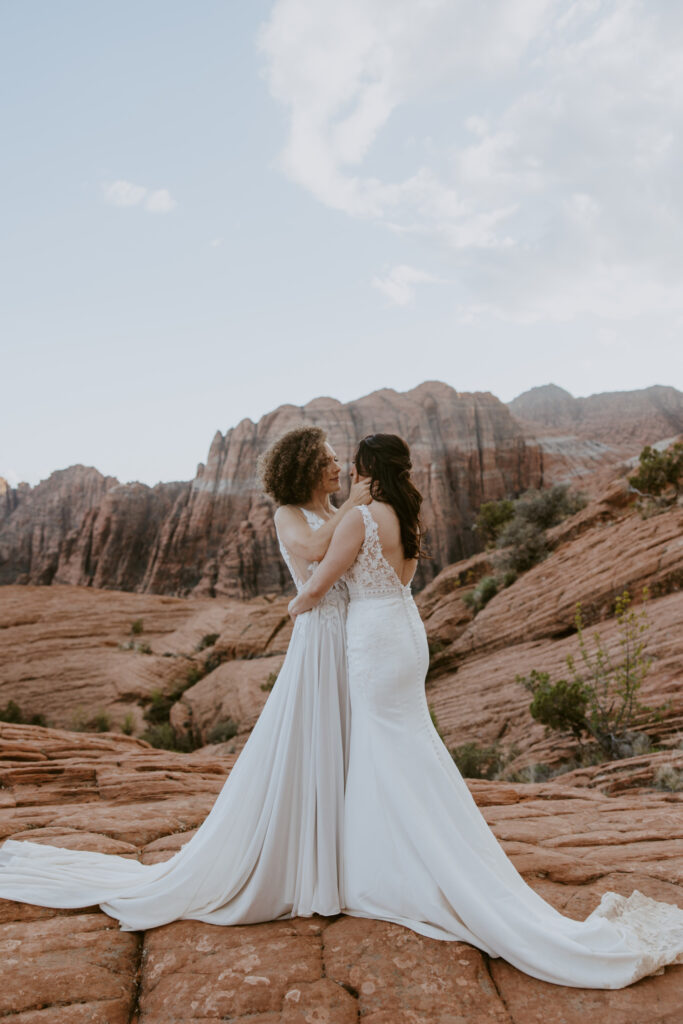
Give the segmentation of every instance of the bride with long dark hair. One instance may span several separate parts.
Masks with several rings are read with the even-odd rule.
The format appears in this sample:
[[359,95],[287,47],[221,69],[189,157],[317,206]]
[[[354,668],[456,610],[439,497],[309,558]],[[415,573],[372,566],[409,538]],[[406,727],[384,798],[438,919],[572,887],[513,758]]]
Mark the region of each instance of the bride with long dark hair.
[[424,690],[429,653],[424,629],[409,588],[422,543],[419,516],[421,499],[410,478],[411,463],[408,445],[396,435],[374,434],[360,441],[354,461],[354,479],[369,479],[372,502],[345,516],[336,530],[325,557],[289,607],[297,623],[343,578],[348,586],[347,650],[351,712],[351,736],[344,816],[343,873],[344,912],[354,916],[389,920],[436,939],[465,941],[541,980],[569,986],[611,989],[624,987],[670,963],[683,963],[683,911],[634,892],[628,899],[612,892],[605,893],[598,908],[582,923],[560,914],[524,882],[490,830],[431,721]]

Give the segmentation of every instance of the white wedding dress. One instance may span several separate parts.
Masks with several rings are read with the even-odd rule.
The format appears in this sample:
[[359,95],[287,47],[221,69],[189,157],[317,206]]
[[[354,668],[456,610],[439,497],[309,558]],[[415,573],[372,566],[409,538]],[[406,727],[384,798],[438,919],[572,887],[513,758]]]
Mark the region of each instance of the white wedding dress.
[[624,987],[670,963],[683,963],[683,910],[634,892],[628,899],[606,892],[599,907],[582,923],[561,915],[524,882],[491,832],[432,723],[425,695],[428,649],[424,627],[408,586],[403,586],[382,552],[376,523],[368,506],[358,506],[365,523],[365,540],[356,560],[345,576],[350,598],[347,620],[347,650],[351,704],[351,741],[345,803],[343,877],[345,914],[396,922],[426,936],[467,942],[537,978],[566,986],[612,989]]
[[[339,913],[344,789],[349,737],[349,708],[345,650],[346,586],[339,582],[311,614],[297,618],[283,666],[262,713],[212,809],[194,836],[170,860],[150,866],[116,855],[64,849],[27,841],[7,840],[0,849],[0,897],[61,909],[97,905],[119,921],[124,930],[148,929],[183,917],[226,926],[314,914],[331,915]],[[299,590],[316,565],[302,566],[280,547]],[[324,521],[313,513],[302,509],[310,526],[317,529]]]

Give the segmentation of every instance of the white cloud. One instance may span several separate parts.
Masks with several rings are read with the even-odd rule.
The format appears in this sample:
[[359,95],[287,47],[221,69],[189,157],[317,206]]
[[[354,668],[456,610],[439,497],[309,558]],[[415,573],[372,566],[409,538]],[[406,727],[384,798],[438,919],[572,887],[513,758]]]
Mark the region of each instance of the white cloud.
[[158,189],[150,192],[145,200],[145,209],[150,212],[157,213],[167,213],[173,210],[177,205],[176,201],[171,197],[170,192],[166,189]]
[[105,201],[112,205],[122,207],[126,207],[138,205],[143,201],[148,191],[146,187],[134,184],[125,180],[119,180],[103,185],[103,190]]
[[[645,0],[436,0],[420,5],[411,0],[277,0],[259,38],[271,92],[288,114],[288,135],[280,160],[285,173],[322,203],[347,215],[381,224],[409,240],[412,235],[449,255],[465,288],[460,318],[494,317],[521,323],[570,319],[589,313],[612,319],[663,313],[679,318],[683,312],[683,246],[683,179],[679,173],[683,157],[683,10],[677,5],[648,4]],[[372,282],[389,296],[405,296],[411,282],[393,279],[393,272]],[[393,159],[399,138],[430,140],[400,149],[401,160]],[[404,166],[409,152],[415,164],[401,176],[391,174],[393,166]]]
[[167,189],[151,190],[145,186],[135,184],[126,180],[120,179],[113,182],[104,183],[102,187],[105,201],[113,206],[124,207],[141,206],[150,213],[169,213],[178,205]]
[[400,265],[395,267],[383,278],[375,276],[372,280],[372,285],[382,293],[393,303],[400,306],[407,306],[413,302],[415,295],[415,285],[422,283],[441,283],[440,279],[428,273],[407,265]]

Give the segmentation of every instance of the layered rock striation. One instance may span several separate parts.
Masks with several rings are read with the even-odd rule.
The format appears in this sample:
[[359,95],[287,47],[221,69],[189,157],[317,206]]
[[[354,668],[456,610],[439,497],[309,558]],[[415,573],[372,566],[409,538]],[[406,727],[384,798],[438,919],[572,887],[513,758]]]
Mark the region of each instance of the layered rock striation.
[[[397,925],[347,917],[298,919],[230,928],[183,920],[142,933],[121,932],[116,922],[94,907],[63,911],[0,900],[0,1015],[41,1024],[153,1024],[223,1020],[256,1024],[356,1024],[359,1018],[372,1024],[530,1024],[583,1024],[587,1017],[613,1024],[678,1024],[683,967],[674,967],[620,991],[580,990],[542,983],[468,945],[425,938]],[[235,760],[206,752],[184,755],[152,750],[136,740],[110,736],[92,737],[34,727],[0,725],[0,837],[121,855],[152,864],[167,859],[188,841],[209,812]],[[683,859],[680,806],[672,794],[632,791],[609,797],[587,786],[527,785],[474,781],[469,788],[507,854],[529,884],[562,913],[583,920],[608,889],[628,895],[635,887],[650,897],[683,905]]]

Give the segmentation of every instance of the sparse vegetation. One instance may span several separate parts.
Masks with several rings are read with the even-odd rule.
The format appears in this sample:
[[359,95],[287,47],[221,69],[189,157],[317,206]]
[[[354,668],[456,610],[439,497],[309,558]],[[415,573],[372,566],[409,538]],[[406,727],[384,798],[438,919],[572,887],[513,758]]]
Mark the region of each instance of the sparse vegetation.
[[452,749],[450,753],[459,771],[464,778],[485,779],[492,779],[496,777],[509,758],[497,742],[483,747],[473,742],[467,742]]
[[148,654],[152,654],[152,648],[147,642],[141,641],[136,641],[132,639],[124,643],[119,643],[118,647],[122,650],[130,650],[138,652],[136,653]]
[[[632,608],[629,592],[625,591],[614,601],[620,657],[614,659],[605,646],[599,633],[594,633],[592,651],[584,635],[585,626],[580,603],[576,607],[575,621],[579,652],[579,665],[573,655],[567,655],[566,662],[570,678],[552,682],[548,673],[534,670],[527,676],[516,675],[516,681],[524,685],[533,697],[530,707],[531,715],[550,730],[570,733],[581,747],[585,739],[596,744],[607,758],[612,759],[629,756],[650,743],[636,728],[654,724],[661,719],[665,705],[653,708],[641,703],[638,694],[652,662],[645,652],[649,621],[645,610],[637,612]],[[643,599],[647,601],[648,591],[644,588]]]
[[143,634],[144,624],[142,619],[137,619],[132,622],[131,627],[131,634],[135,635],[139,635]]
[[127,712],[125,716],[121,725],[121,729],[122,733],[129,736],[133,734],[135,721],[134,720],[134,716],[132,712]]
[[219,743],[226,742],[233,738],[238,733],[238,723],[230,718],[217,722],[208,733],[207,738],[207,743]]
[[660,497],[665,490],[671,488],[673,492],[672,498],[677,497],[683,485],[683,443],[676,442],[664,451],[659,451],[648,445],[644,447],[639,456],[639,467],[636,473],[629,477],[629,484],[644,497]]
[[527,571],[546,557],[549,549],[545,531],[586,506],[586,498],[580,493],[570,491],[568,485],[561,484],[545,490],[530,490],[514,500],[506,499],[482,504],[474,527],[488,549],[497,548],[499,552],[495,559],[495,574],[486,576],[479,582],[473,591],[463,597],[463,601],[476,615],[499,591],[512,585],[520,574]]
[[0,708],[0,722],[4,722],[14,724],[26,724],[43,726],[47,725],[46,717],[41,713],[35,713],[27,717],[15,701],[10,699],[4,708]]
[[485,546],[495,546],[496,541],[503,528],[513,517],[515,513],[514,501],[507,499],[502,500],[485,502],[480,506],[474,527]]
[[260,689],[265,692],[270,692],[272,689],[278,677],[278,672],[271,671],[268,675],[265,682],[260,685]]
[[654,776],[654,786],[659,789],[670,792],[679,792],[683,791],[683,771],[671,764],[665,764],[658,767]]
[[467,606],[476,613],[482,609],[488,602],[498,592],[499,584],[498,580],[493,576],[485,576],[479,582],[473,591],[466,593],[462,599]]
[[91,726],[94,732],[106,732],[110,731],[111,725],[110,715],[105,710],[100,709],[95,714],[91,720]]
[[214,645],[219,637],[219,633],[210,633],[203,636],[195,648],[198,653],[205,649]]

